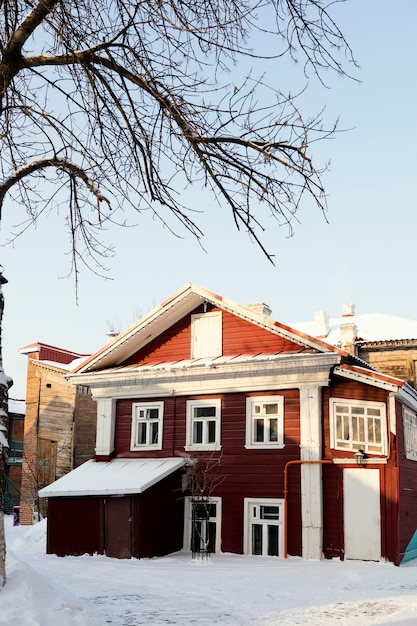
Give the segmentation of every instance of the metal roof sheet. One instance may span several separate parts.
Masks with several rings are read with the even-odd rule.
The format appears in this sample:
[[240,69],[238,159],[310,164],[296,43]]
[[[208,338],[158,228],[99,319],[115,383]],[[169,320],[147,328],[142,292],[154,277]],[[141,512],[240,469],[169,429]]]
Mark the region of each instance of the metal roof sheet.
[[137,494],[141,493],[182,467],[186,460],[180,456],[175,458],[160,458],[114,459],[108,462],[90,460],[80,466],[38,492],[40,497],[111,495]]

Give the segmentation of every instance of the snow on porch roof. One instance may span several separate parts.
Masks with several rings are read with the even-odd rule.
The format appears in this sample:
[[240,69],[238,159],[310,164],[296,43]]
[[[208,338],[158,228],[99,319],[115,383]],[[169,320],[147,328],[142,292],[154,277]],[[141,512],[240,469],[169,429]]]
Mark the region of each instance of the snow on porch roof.
[[39,491],[39,497],[115,495],[132,494],[142,493],[184,465],[185,458],[116,459],[106,462],[90,460],[48,486]]

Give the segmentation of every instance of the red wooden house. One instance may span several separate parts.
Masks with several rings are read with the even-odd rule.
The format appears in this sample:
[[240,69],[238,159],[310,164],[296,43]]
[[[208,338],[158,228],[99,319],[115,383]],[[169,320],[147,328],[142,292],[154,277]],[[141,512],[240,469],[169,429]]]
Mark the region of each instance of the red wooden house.
[[417,555],[417,391],[401,380],[382,374],[351,354],[271,319],[265,307],[244,306],[190,283],[102,348],[69,375],[73,383],[89,387],[97,404],[97,434],[95,458],[39,492],[48,499],[48,552],[62,555],[98,552],[120,557],[162,555],[179,549],[265,555],[374,560],[386,559],[397,564]]

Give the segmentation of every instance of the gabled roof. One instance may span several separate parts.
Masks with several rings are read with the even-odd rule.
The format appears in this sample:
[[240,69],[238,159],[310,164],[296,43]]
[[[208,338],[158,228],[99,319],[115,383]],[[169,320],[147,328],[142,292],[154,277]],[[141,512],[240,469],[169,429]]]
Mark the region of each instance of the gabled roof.
[[154,309],[113,339],[80,365],[73,369],[72,373],[85,373],[117,366],[194,310],[202,303],[206,302],[214,306],[231,313],[254,324],[300,345],[322,352],[332,352],[337,351],[342,354],[347,354],[314,337],[276,321],[269,317],[250,308],[236,303],[222,296],[190,282]]

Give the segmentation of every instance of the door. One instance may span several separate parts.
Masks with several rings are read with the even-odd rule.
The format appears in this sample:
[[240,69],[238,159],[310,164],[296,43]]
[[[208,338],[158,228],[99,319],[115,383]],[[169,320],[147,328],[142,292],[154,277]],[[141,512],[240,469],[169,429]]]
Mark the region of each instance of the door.
[[344,533],[345,559],[371,560],[378,561],[381,557],[381,516],[380,493],[380,473],[379,469],[357,468],[343,469],[344,509]]
[[132,558],[132,506],[130,497],[110,497],[105,499],[104,522],[105,544],[105,552],[107,556],[119,558]]

